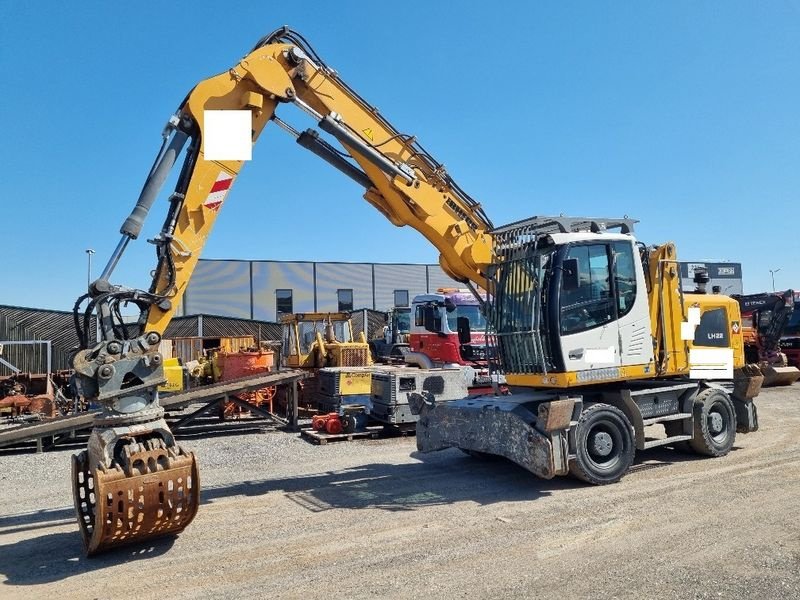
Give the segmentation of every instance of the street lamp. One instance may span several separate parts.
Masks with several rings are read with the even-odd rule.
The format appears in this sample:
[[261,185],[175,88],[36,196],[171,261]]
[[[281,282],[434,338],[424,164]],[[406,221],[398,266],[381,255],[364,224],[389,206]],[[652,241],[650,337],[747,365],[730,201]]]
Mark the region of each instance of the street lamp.
[[775,285],[774,278],[774,274],[780,271],[782,269],[780,268],[776,269],[769,269],[770,274],[771,272],[772,284],[772,290],[775,291]]
[[88,259],[87,283],[87,290],[91,283],[91,269],[92,255],[96,252],[92,249],[86,249],[85,251],[87,255]]

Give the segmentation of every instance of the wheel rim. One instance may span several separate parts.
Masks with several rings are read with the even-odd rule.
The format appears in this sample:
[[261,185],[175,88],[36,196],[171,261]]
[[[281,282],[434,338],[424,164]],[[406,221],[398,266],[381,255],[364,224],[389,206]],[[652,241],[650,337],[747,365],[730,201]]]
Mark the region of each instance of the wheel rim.
[[600,471],[606,471],[614,469],[620,461],[624,450],[624,443],[622,434],[617,424],[609,419],[605,419],[594,424],[589,430],[586,437],[586,447],[587,455],[594,468]]
[[708,430],[712,440],[715,444],[721,446],[725,444],[730,433],[730,416],[723,403],[717,402],[712,405],[708,412],[707,421]]

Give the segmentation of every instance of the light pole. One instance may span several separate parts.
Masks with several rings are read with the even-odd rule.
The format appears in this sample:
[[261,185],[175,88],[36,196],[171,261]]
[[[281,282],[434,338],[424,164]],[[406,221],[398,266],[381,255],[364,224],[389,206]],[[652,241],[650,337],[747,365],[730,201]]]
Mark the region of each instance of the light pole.
[[87,283],[87,290],[91,283],[91,269],[92,255],[96,252],[92,249],[86,249],[85,251],[87,255],[88,259]]
[[770,274],[771,272],[772,284],[772,290],[775,291],[775,285],[774,278],[774,274],[780,271],[782,269],[780,268],[776,269],[769,269]]

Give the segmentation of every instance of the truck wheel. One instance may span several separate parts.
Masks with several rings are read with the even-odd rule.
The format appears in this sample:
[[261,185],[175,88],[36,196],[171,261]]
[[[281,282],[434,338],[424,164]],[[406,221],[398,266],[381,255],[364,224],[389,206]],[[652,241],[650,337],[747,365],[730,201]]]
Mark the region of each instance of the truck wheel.
[[736,426],[736,417],[734,407],[727,393],[718,389],[707,389],[699,394],[694,402],[694,436],[690,441],[691,448],[699,454],[717,457],[726,455],[732,447],[735,440]]
[[591,405],[582,412],[575,430],[575,457],[570,463],[569,468],[572,475],[579,479],[594,485],[603,485],[617,482],[628,470],[633,462],[635,450],[631,424],[623,412],[610,405],[599,403]]

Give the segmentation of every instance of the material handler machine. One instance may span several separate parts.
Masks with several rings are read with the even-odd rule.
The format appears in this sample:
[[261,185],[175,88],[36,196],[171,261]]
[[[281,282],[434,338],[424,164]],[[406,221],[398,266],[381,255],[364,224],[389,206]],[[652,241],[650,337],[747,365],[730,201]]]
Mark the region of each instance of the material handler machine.
[[[73,492],[80,527],[89,555],[125,543],[182,531],[196,514],[199,500],[198,464],[193,453],[178,445],[163,417],[156,388],[165,378],[158,344],[183,295],[206,240],[244,162],[205,159],[206,110],[248,111],[254,143],[270,122],[294,136],[298,143],[350,177],[364,189],[364,198],[396,226],[411,226],[438,249],[442,270],[480,295],[479,287],[488,292],[483,307],[510,394],[437,402],[436,394],[411,392],[420,412],[416,441],[422,452],[448,447],[503,455],[544,478],[571,473],[592,484],[615,483],[629,469],[636,449],[684,443],[703,455],[722,456],[730,450],[737,430],[750,432],[758,427],[752,398],[759,381],[742,378],[731,392],[734,372],[745,363],[738,302],[725,296],[683,293],[674,244],[646,247],[632,236],[632,219],[534,218],[495,228],[482,208],[412,136],[399,132],[340,78],[297,32],[283,27],[260,40],[246,56],[226,72],[197,83],[166,124],[163,143],[134,208],[121,227],[121,239],[102,272],[76,304],[75,318],[81,346],[73,361],[80,394],[103,407],[85,450],[73,458]],[[130,241],[138,238],[147,215],[181,152],[184,156],[160,233],[153,238],[158,261],[148,290],[132,289],[111,282],[111,276]],[[294,106],[319,128],[298,131],[278,117],[277,110]],[[141,315],[134,327],[122,321],[121,309],[126,303],[138,307]],[[651,426],[665,427],[667,438],[650,438],[644,433]],[[89,339],[89,323],[99,318],[100,342]]]

